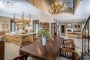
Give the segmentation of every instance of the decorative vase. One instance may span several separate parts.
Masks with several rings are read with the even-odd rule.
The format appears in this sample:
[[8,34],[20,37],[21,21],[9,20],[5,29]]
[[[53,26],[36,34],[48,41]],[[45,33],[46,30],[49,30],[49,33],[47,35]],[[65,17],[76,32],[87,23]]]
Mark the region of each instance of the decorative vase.
[[22,34],[26,34],[26,31],[22,30],[21,32]]
[[46,45],[46,37],[43,37],[42,35],[42,45]]

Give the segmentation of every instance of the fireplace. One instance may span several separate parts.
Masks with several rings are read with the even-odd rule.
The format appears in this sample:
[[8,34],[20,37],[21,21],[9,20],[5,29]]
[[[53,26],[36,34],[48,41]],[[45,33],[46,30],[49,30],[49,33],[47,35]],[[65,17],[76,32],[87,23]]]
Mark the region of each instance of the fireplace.
[[66,32],[73,32],[73,29],[71,28],[66,28]]

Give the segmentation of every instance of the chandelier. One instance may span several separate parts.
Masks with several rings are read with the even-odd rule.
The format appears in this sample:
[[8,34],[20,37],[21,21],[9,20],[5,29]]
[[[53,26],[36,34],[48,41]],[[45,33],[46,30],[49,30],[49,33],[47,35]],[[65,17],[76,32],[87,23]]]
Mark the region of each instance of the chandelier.
[[53,14],[62,13],[62,12],[66,12],[66,4],[62,4],[61,0],[59,3],[59,0],[54,0],[54,5],[53,3],[50,7],[49,5],[49,12]]
[[[29,20],[24,19],[24,12],[22,12],[22,14],[21,19],[15,20],[15,17],[14,18],[15,21],[13,22],[16,22],[17,25],[20,25],[29,24],[30,22],[31,15],[29,13]],[[14,13],[14,15],[15,15],[15,14]]]

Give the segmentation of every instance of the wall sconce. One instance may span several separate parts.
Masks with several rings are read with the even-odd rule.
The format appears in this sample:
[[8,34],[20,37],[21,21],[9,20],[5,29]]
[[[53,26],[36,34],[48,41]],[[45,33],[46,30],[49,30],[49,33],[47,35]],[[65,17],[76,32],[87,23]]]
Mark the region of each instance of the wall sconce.
[[8,26],[7,21],[4,21],[2,25],[2,29],[8,29]]

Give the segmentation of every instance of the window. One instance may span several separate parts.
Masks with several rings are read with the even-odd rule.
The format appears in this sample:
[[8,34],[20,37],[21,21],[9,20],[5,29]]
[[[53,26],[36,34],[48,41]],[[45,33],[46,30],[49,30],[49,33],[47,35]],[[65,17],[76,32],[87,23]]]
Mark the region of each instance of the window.
[[33,31],[36,33],[38,33],[39,27],[39,20],[34,20],[33,23]]
[[16,25],[15,24],[14,20],[11,20],[11,28],[10,28],[13,33],[15,30]]

